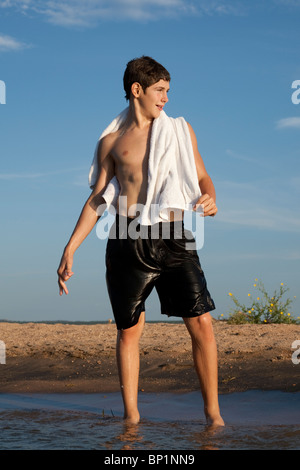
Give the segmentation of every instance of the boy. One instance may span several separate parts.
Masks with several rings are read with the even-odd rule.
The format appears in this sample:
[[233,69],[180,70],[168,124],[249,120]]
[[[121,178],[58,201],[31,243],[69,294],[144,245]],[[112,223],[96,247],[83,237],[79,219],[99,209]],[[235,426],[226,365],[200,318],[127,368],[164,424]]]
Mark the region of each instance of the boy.
[[[107,286],[117,327],[117,360],[121,390],[124,404],[124,418],[131,423],[137,423],[140,418],[137,404],[139,368],[139,341],[145,321],[144,303],[154,285],[160,298],[163,313],[182,317],[191,336],[194,362],[200,383],[207,422],[212,425],[224,425],[219,409],[218,399],[217,350],[209,311],[215,308],[206,286],[206,282],[196,251],[186,249],[186,237],[178,238],[178,221],[182,236],[184,232],[182,220],[184,212],[179,210],[181,217],[170,213],[168,222],[158,221],[158,237],[151,238],[151,225],[146,227],[146,237],[130,237],[129,227],[133,219],[128,216],[132,207],[145,207],[151,182],[149,178],[150,154],[154,126],[162,122],[163,109],[168,100],[170,76],[165,68],[150,57],[144,56],[128,62],[123,79],[124,87],[129,105],[126,115],[117,130],[110,132],[100,139],[96,154],[97,172],[92,186],[93,190],[83,209],[73,233],[65,249],[57,272],[60,295],[68,293],[66,282],[73,275],[72,266],[74,253],[92,229],[104,211],[106,200],[106,191],[112,179],[117,179],[119,186],[119,196],[126,197],[126,206],[118,204],[115,225],[117,236],[109,239],[106,252]],[[197,148],[196,136],[189,124],[188,129],[197,186],[201,197],[196,202],[202,206],[204,216],[214,216],[217,212],[214,186],[206,170]],[[161,234],[168,223],[169,235],[166,239]],[[163,165],[159,165],[158,172],[163,171]],[[162,190],[163,196],[165,183],[163,179]],[[172,131],[168,130],[167,135],[173,136]]]

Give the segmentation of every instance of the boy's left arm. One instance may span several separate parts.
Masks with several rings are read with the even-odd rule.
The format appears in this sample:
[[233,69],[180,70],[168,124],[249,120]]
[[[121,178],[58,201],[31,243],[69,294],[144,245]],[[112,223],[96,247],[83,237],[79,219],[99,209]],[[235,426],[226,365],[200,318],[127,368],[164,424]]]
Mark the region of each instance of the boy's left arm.
[[214,216],[218,210],[216,204],[216,195],[214,186],[212,181],[206,170],[203,160],[199,152],[197,142],[196,136],[190,124],[188,123],[192,144],[195,160],[197,173],[200,189],[202,194],[194,207],[195,211],[200,204],[203,209],[203,216]]

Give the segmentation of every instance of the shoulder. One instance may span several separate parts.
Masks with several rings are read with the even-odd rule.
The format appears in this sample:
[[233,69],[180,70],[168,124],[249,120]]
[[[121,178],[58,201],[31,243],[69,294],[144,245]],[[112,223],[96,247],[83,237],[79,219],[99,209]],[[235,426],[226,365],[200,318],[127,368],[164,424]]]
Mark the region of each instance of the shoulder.
[[98,158],[102,159],[106,157],[111,151],[118,137],[118,132],[114,132],[109,134],[108,134],[102,138],[100,140],[98,144],[98,150],[97,152]]
[[113,145],[115,143],[119,136],[119,131],[115,131],[117,132],[113,132],[106,135],[100,140],[100,145],[104,147],[108,147]]
[[181,127],[187,126],[190,133],[192,135],[195,137],[195,133],[191,125],[184,117],[180,116],[180,117],[173,118],[169,118],[171,119],[175,122],[177,126],[183,126]]
[[189,129],[190,133],[193,133],[195,135],[192,125],[187,121],[186,122],[186,123]]
[[192,142],[192,143],[196,145],[197,144],[197,140],[196,135],[193,128],[190,123],[186,121],[187,126],[189,131]]

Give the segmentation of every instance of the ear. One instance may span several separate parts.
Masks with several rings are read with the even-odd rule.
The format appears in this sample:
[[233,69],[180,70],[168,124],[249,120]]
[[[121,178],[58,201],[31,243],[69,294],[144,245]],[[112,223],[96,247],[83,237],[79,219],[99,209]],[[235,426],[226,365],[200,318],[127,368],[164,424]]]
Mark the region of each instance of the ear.
[[131,89],[132,95],[136,98],[140,96],[141,91],[142,87],[141,86],[138,82],[134,82],[131,87]]

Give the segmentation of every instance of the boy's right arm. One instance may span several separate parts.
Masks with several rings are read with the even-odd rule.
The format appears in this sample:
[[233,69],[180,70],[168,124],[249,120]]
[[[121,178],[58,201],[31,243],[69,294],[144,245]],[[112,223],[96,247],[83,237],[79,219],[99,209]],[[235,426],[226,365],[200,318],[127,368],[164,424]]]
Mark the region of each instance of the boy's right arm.
[[62,295],[63,293],[68,294],[66,283],[74,273],[72,272],[73,257],[76,250],[91,231],[102,214],[104,210],[99,214],[96,209],[101,205],[104,208],[105,201],[102,196],[108,183],[114,175],[114,163],[110,154],[111,146],[111,139],[109,135],[100,142],[98,150],[98,164],[99,170],[98,179],[91,194],[85,204],[72,234],[64,250],[57,272],[58,276],[59,294]]

